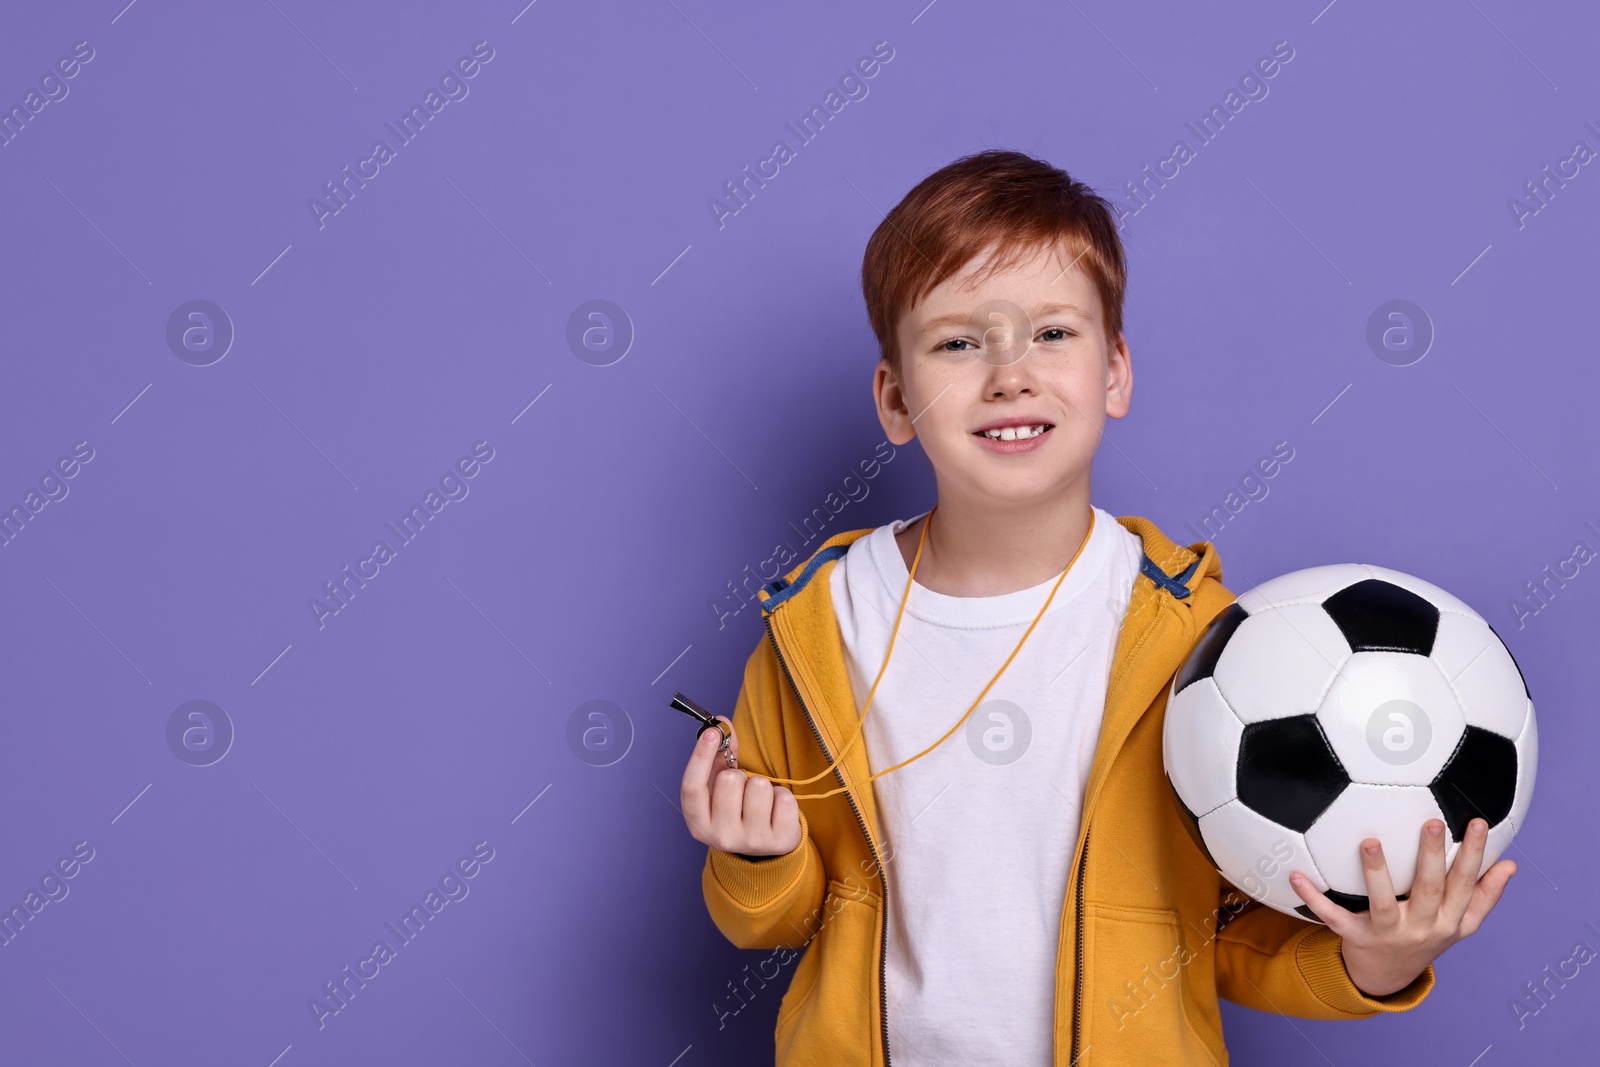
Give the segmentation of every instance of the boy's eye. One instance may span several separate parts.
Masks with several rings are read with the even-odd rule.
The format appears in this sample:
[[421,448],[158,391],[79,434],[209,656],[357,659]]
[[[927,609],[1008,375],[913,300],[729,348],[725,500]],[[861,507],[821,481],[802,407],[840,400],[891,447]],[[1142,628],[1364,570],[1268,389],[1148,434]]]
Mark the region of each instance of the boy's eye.
[[[1051,327],[1041,331],[1040,340],[1052,343],[1062,341],[1075,335],[1072,331],[1061,327]],[[959,352],[977,348],[973,343],[964,338],[946,340],[939,346],[939,350],[947,352]]]

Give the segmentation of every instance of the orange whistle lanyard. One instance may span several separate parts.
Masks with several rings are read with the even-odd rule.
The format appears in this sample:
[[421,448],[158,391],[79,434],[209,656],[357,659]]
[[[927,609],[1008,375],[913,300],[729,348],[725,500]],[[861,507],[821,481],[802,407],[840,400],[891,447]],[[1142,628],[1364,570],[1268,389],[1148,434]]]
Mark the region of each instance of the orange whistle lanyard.
[[[746,770],[747,775],[764,777],[775,784],[789,785],[808,784],[823,778],[834,770],[863,735],[865,718],[871,706],[873,698],[887,668],[934,513],[938,509],[935,504],[924,522],[883,663],[871,688],[856,727],[837,758],[823,770],[806,779],[792,779],[769,776]],[[1042,607],[1002,666],[983,688],[965,714],[941,737],[916,755],[869,776],[862,784],[873,781],[926,755],[950,737],[963,725],[1020,651],[1037,624],[1043,617],[1057,590],[1088,543],[1095,526],[1095,516],[1091,508],[1089,527],[1073,556],[1061,573]],[[814,794],[795,794],[796,799],[821,799],[846,791],[844,786]]]

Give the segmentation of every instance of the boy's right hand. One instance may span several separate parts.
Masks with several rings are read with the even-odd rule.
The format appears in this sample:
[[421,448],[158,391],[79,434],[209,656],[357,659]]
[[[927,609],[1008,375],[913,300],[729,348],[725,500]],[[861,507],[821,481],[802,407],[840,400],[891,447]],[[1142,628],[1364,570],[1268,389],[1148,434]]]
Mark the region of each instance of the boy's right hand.
[[[771,783],[767,778],[727,766],[719,750],[721,731],[709,728],[700,734],[687,764],[681,787],[681,806],[690,834],[701,843],[724,851],[749,856],[778,856],[793,850],[800,842],[801,830],[797,800],[787,787]],[[730,720],[723,716],[715,717],[729,726],[729,753],[738,760],[738,740]]]

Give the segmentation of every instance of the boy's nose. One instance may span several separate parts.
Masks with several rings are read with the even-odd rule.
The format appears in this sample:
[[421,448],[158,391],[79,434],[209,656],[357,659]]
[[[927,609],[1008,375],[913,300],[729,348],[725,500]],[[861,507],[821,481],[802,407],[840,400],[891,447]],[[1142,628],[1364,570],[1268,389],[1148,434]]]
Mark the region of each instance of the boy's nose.
[[1025,358],[1019,358],[1013,362],[990,366],[987,378],[988,394],[993,398],[1002,398],[1010,396],[1035,395],[1036,390],[1031,371],[1031,361]]

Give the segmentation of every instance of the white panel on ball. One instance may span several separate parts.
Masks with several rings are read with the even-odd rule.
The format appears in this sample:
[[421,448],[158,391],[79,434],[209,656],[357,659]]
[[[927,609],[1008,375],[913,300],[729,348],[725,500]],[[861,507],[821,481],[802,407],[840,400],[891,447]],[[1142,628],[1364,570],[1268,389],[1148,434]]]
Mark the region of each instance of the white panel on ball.
[[1527,718],[1522,731],[1517,738],[1518,760],[1518,779],[1513,806],[1506,822],[1515,822],[1516,828],[1519,829],[1531,804],[1531,798],[1535,783],[1538,754],[1538,738],[1534,705],[1530,699],[1527,703]]
[[1500,640],[1482,620],[1453,613],[1445,613],[1440,616],[1439,627],[1431,657],[1455,690],[1467,724],[1481,727],[1511,739],[1516,739],[1526,717],[1527,692],[1515,662]]
[[1352,655],[1347,640],[1329,615],[1317,604],[1304,604],[1266,609],[1241,621],[1222,653],[1213,674],[1225,700],[1244,723],[1317,712],[1342,664]]
[[1179,795],[1191,812],[1198,817],[1233,799],[1236,794],[1236,764],[1243,724],[1223,699],[1212,678],[1206,677],[1193,682],[1168,703],[1163,739],[1164,763]]
[[1278,825],[1255,812],[1236,799],[1198,820],[1201,834],[1216,863],[1236,887],[1258,901],[1290,914],[1303,902],[1290,885],[1289,876],[1296,871],[1303,873],[1321,890],[1328,885],[1318,870],[1301,834]]
[[1239,595],[1236,600],[1244,610],[1253,614],[1272,604],[1319,603],[1337,591],[1372,576],[1363,565],[1346,563],[1306,568],[1275,577],[1259,584]]
[[1317,714],[1332,747],[1352,781],[1372,784],[1426,786],[1440,771],[1464,732],[1463,715],[1454,693],[1431,658],[1399,652],[1365,651],[1353,654]]
[[[1423,826],[1428,819],[1445,819],[1432,793],[1425,787],[1399,787],[1352,784],[1347,787],[1305,834],[1307,845],[1318,867],[1332,888],[1341,892],[1365,896],[1367,891],[1359,850],[1360,842],[1369,836],[1379,839],[1396,895],[1409,892],[1414,876]],[[1458,847],[1446,837],[1447,863]]]

